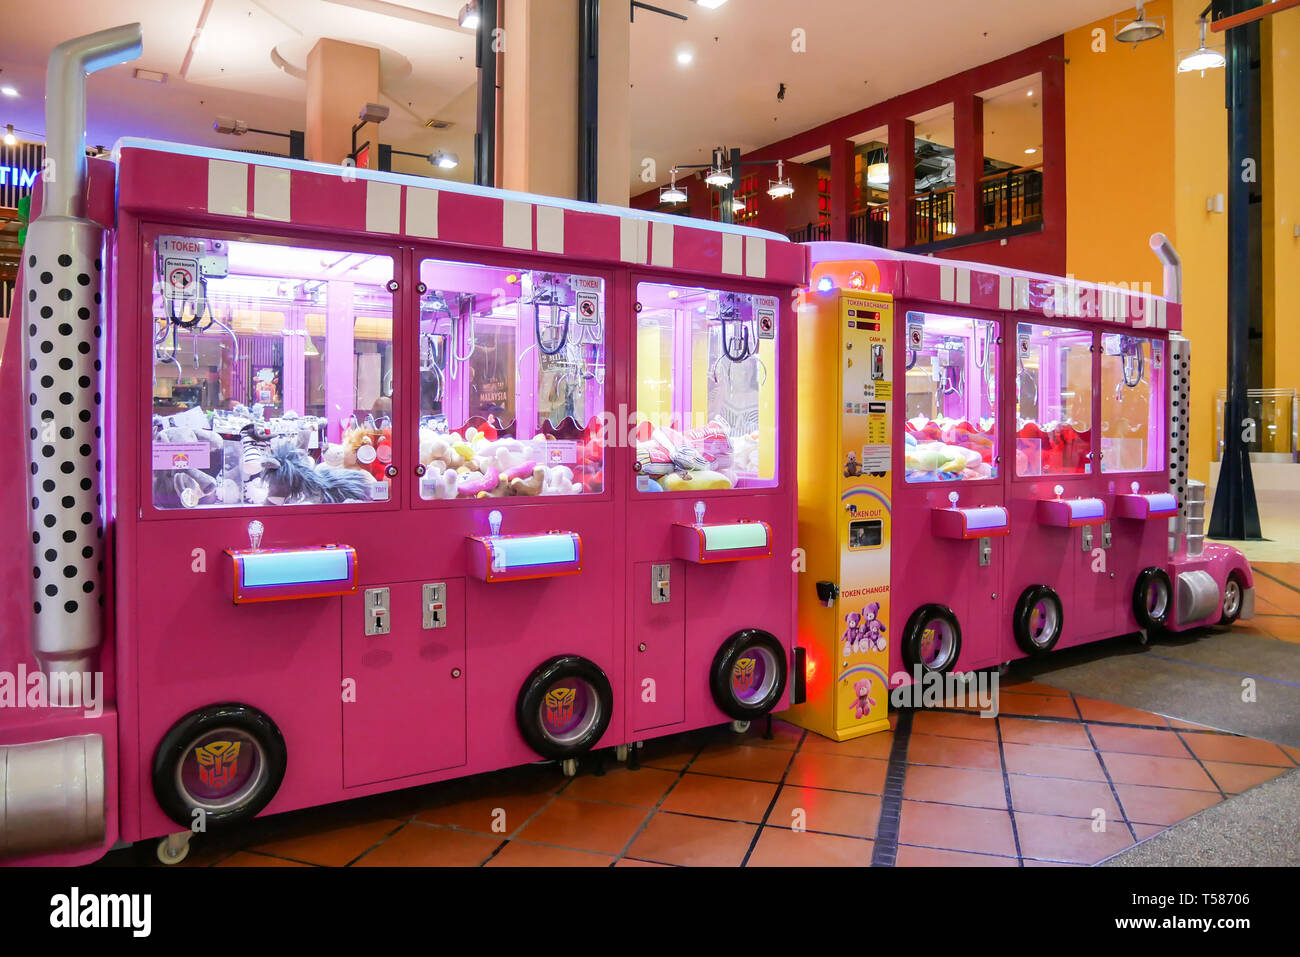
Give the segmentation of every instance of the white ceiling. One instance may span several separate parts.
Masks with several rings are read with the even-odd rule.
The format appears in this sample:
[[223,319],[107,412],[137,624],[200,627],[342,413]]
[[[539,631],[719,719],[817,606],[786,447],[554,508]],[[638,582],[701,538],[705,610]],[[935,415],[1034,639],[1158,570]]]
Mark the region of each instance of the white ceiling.
[[[730,0],[717,10],[705,10],[689,0],[649,0],[655,5],[688,15],[686,23],[638,10],[632,34],[633,171],[644,157],[654,157],[662,184],[671,165],[705,162],[716,145],[754,149],[1022,49],[1124,9],[1124,0],[913,0],[901,4],[894,0]],[[792,51],[792,30],[806,32],[806,53]],[[695,54],[690,66],[678,66],[675,54],[685,47]],[[646,190],[647,184],[633,178],[633,194]],[[775,99],[781,82],[787,86],[783,102]]]
[[[225,113],[260,128],[284,130],[303,127],[305,84],[271,62],[273,49],[298,64],[315,38],[325,36],[376,46],[383,51],[386,102],[393,111],[381,129],[382,140],[417,153],[450,148],[463,158],[456,178],[471,176],[476,76],[472,34],[453,25],[463,0],[113,0],[39,0],[5,21],[0,36],[0,83],[16,86],[22,94],[18,99],[0,98],[0,120],[39,137],[43,132],[42,83],[50,48],[73,35],[139,19],[144,26],[144,54],[137,62],[95,75],[90,82],[88,142],[110,146],[121,135],[142,135],[210,145],[284,151],[284,140],[250,134],[238,141],[211,131],[214,116]],[[638,177],[643,157],[654,157],[661,183],[674,163],[703,162],[716,144],[752,149],[1023,48],[1098,18],[1113,15],[1122,0],[995,0],[911,0],[731,0],[713,11],[686,0],[653,0],[654,4],[688,15],[686,23],[638,9],[631,37],[630,109],[633,129],[629,173],[634,194],[650,187]],[[184,77],[180,72],[207,4],[211,10]],[[133,79],[136,67],[169,74],[163,85]],[[423,121],[436,116],[456,124],[447,131],[426,130]],[[428,164],[396,157],[396,168],[429,173]],[[807,53],[792,52],[792,30],[805,30]],[[695,55],[690,66],[679,66],[675,54],[685,47]],[[783,103],[775,99],[779,83],[787,85]]]

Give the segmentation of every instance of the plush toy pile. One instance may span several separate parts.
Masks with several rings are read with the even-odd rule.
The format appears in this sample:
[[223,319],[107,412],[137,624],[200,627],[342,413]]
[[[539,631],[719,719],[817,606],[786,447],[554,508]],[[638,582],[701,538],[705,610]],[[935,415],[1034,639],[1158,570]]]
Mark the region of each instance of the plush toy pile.
[[[419,430],[419,458],[424,470],[420,490],[425,498],[446,499],[473,497],[489,498],[513,496],[563,495],[600,491],[602,487],[603,445],[594,429],[570,441],[543,433],[531,441],[501,435],[488,423],[481,427],[469,426],[460,431],[443,434],[426,425]],[[575,452],[572,463],[547,463],[554,442],[574,442]]]
[[989,478],[995,475],[995,428],[992,420],[981,420],[978,426],[965,421],[945,417],[935,420],[922,416],[906,421],[905,426],[905,465],[907,482],[918,482]]
[[1077,430],[1071,425],[1058,422],[1049,424],[1045,429],[1031,420],[1021,426],[1017,433],[1017,475],[1084,474],[1087,470],[1091,439],[1090,430]]
[[732,435],[727,423],[717,418],[703,426],[682,432],[672,428],[643,423],[637,428],[635,469],[638,474],[638,488],[644,491],[674,491],[728,489],[735,485],[738,475],[758,473],[759,432]]
[[211,447],[202,468],[197,462],[156,469],[153,474],[153,501],[158,508],[189,508],[219,505],[307,504],[374,500],[376,483],[383,478],[382,468],[391,458],[391,430],[349,428],[343,443],[321,447],[322,419],[290,413],[267,420],[260,405],[250,409],[241,405],[229,412],[212,414],[195,408],[171,419],[155,416],[153,426],[154,446],[206,443]]

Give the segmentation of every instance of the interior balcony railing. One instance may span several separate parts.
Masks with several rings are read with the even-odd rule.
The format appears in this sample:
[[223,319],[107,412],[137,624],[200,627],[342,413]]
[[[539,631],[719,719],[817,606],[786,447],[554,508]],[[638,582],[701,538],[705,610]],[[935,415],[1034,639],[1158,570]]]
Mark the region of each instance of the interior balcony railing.
[[850,242],[865,244],[878,247],[888,247],[888,206],[870,206],[851,213],[848,223],[848,238]]
[[908,245],[921,245],[951,238],[956,234],[955,217],[955,187],[950,186],[939,189],[911,195],[908,240]]
[[1043,193],[1041,164],[1007,170],[982,177],[980,182],[982,230],[992,230],[1013,227],[1043,220]]
[[787,235],[793,242],[800,243],[822,241],[829,241],[831,237],[831,227],[829,221],[817,223],[810,223],[787,231]]

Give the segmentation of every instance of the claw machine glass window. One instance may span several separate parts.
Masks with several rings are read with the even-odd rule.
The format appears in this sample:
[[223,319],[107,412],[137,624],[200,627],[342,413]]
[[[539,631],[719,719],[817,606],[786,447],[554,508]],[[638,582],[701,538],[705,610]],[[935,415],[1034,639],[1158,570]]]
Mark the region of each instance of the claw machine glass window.
[[1101,364],[1101,466],[1103,472],[1157,471],[1164,469],[1164,415],[1165,389],[1164,347],[1162,341],[1126,334],[1103,334]]
[[272,505],[369,503],[389,500],[390,485],[385,471],[392,457],[391,415],[395,381],[391,292],[385,287],[393,277],[393,259],[376,254],[172,234],[156,239],[151,308],[153,332],[152,498],[156,508],[177,509]]
[[598,493],[603,490],[605,386],[605,282],[599,277],[424,259],[421,265],[419,492],[427,500]]
[[1017,385],[1016,475],[1021,476],[1091,474],[1092,331],[1027,323],[1019,323],[1017,330],[1016,355]]
[[639,492],[698,491],[772,487],[776,485],[776,394],[778,370],[775,345],[778,299],[772,297],[642,281],[637,288],[637,337],[636,341],[637,413],[635,483]]
[[908,352],[906,378],[905,473],[908,483],[989,479],[998,475],[996,410],[998,389],[999,326],[995,321],[915,312],[907,313]]

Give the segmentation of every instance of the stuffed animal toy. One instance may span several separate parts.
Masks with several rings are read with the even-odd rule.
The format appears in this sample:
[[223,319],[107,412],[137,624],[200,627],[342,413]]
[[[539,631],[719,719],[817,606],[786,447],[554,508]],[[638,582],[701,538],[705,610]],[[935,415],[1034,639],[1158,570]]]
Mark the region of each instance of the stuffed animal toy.
[[857,645],[862,617],[859,612],[852,612],[845,616],[846,628],[842,635],[843,649],[843,655],[846,659],[857,650]]
[[512,495],[536,496],[541,494],[545,484],[547,472],[545,467],[541,465],[533,465],[531,471],[525,476],[517,476],[509,479],[510,490]]
[[296,438],[274,440],[261,458],[261,478],[266,487],[266,501],[272,504],[335,503],[370,500],[371,480],[359,470],[338,469],[325,466],[317,467],[307,452],[297,446]]
[[715,471],[709,470],[696,470],[698,471],[675,472],[665,476],[659,481],[665,491],[701,491],[725,489],[733,488],[732,482],[725,476]]
[[557,465],[547,469],[541,495],[561,495],[576,494],[582,491],[582,485],[573,481],[574,474],[572,469],[564,465]]

